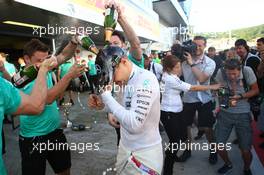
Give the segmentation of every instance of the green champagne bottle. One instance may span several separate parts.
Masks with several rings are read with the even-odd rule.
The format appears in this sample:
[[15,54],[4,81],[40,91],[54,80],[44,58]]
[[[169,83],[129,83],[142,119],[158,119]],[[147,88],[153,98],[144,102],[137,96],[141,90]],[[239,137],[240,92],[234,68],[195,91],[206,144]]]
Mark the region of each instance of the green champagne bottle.
[[37,77],[38,73],[38,69],[35,65],[31,65],[31,66],[25,68],[20,71],[12,77],[11,81],[13,85],[17,88],[22,88],[26,85],[32,81]]
[[90,51],[97,55],[99,51],[98,50],[95,45],[92,39],[87,35],[79,35],[78,38],[81,42],[81,46],[85,49]]
[[112,34],[116,27],[117,23],[118,15],[117,11],[114,7],[114,6],[107,8],[105,12],[105,19],[104,23],[105,35],[105,40],[106,44],[109,44]]

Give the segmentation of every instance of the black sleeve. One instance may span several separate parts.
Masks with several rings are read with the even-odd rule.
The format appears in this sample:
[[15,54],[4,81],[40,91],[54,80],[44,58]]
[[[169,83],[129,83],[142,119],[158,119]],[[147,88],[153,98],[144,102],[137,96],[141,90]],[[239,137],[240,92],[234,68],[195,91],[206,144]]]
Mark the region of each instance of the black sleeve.
[[257,70],[259,63],[260,65],[260,60],[256,57],[249,57],[247,61],[246,67],[247,66],[251,67],[254,72],[255,76],[257,74]]

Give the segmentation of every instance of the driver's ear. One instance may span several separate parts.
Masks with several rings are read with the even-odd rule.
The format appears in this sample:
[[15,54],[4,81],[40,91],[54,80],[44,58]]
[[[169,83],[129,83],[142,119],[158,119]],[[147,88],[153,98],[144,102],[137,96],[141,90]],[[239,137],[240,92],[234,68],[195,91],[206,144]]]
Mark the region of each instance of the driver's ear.
[[26,64],[30,64],[31,63],[30,58],[28,55],[24,55],[24,59]]
[[126,64],[128,60],[125,58],[121,58],[120,64],[121,63]]
[[127,44],[122,42],[121,46],[122,44],[122,48],[127,48]]

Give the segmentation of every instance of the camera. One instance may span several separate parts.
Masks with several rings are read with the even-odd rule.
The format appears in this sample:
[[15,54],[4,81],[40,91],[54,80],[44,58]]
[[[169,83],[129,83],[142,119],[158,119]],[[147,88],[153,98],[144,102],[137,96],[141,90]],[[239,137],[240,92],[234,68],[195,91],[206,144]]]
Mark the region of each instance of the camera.
[[219,99],[220,107],[227,108],[231,107],[230,106],[230,99],[229,99],[232,94],[229,88],[220,88],[218,91],[218,95]]
[[193,57],[195,54],[197,49],[197,45],[193,42],[191,41],[193,40],[190,40],[186,41],[181,44],[175,44],[171,47],[171,51],[172,55],[176,56],[177,57],[183,61],[185,59],[184,57],[184,53],[187,52],[191,54]]
[[158,56],[161,60],[167,56],[168,51],[165,51],[158,53]]

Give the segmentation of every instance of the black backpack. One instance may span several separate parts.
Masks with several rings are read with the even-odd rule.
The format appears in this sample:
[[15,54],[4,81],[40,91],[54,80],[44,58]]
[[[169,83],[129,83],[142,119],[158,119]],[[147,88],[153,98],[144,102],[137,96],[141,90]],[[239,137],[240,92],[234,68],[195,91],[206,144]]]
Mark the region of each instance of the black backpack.
[[[249,105],[250,103],[250,108],[255,118],[256,117],[260,114],[260,106],[263,100],[263,97],[261,95],[257,95],[257,96],[252,97],[248,99]],[[244,67],[242,68],[243,80],[242,78],[243,85],[245,92],[248,92],[250,89],[248,85],[247,84],[245,77],[244,71]]]

